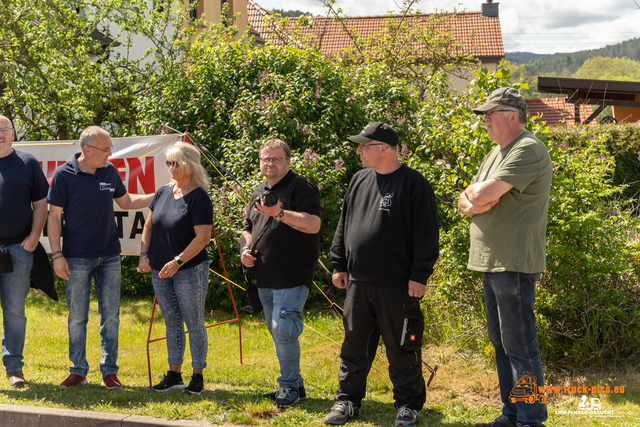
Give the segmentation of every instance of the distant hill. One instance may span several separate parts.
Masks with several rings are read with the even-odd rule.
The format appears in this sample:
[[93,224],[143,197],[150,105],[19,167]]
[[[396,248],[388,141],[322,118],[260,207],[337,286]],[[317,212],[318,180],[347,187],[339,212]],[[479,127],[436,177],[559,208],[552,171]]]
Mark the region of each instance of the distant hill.
[[516,64],[522,64],[526,69],[528,74],[535,75],[546,75],[569,76],[575,73],[583,64],[588,59],[596,57],[625,58],[640,62],[640,38],[635,38],[613,45],[611,45],[596,49],[580,51],[571,53],[558,53],[550,55],[542,55],[524,52],[505,53],[505,59]]
[[298,10],[291,10],[277,9],[269,10],[268,11],[270,14],[277,13],[281,15],[283,17],[299,17],[305,15],[311,16],[311,13]]
[[505,52],[505,59],[512,62],[516,63],[520,63],[529,61],[533,59],[539,59],[550,55],[546,54],[539,54],[528,52],[521,52]]

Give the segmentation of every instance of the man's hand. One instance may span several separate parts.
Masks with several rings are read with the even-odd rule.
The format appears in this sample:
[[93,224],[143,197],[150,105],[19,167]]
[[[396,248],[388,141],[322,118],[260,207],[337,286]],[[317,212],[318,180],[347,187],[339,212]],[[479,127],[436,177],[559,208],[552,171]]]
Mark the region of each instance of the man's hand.
[[421,284],[417,282],[410,280],[409,281],[408,286],[408,290],[409,296],[419,298],[424,296],[426,288],[426,285]]
[[347,288],[348,282],[348,272],[335,272],[337,273],[333,273],[332,278],[333,284],[338,288],[343,289]]
[[57,276],[65,280],[69,280],[69,276],[70,272],[68,264],[65,258],[64,257],[60,257],[53,261],[53,267],[55,272]]
[[250,249],[245,249],[241,254],[241,261],[244,266],[250,268],[254,266],[257,258],[251,255],[251,253]]
[[272,206],[268,207],[264,204],[264,201],[261,197],[255,204],[255,211],[259,213],[267,215],[272,217],[276,217],[280,212],[282,210],[279,204],[279,203]]
[[492,209],[496,205],[497,205],[500,199],[498,199],[491,202],[481,205],[475,205],[469,204],[468,208],[462,213],[467,216],[472,217],[475,215],[487,212]]
[[21,247],[30,252],[33,252],[36,248],[39,241],[39,237],[33,237],[30,235],[21,242]]

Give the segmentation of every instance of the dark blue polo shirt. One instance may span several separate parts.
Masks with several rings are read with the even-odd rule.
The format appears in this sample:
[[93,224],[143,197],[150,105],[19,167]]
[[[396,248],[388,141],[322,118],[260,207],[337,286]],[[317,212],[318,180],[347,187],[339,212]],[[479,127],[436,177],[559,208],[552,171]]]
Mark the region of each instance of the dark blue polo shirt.
[[77,162],[80,153],[76,153],[73,159],[58,167],[54,172],[48,195],[48,203],[63,208],[62,219],[63,255],[68,258],[93,258],[111,256],[120,254],[121,250],[114,213],[113,199],[126,195],[126,190],[116,168],[109,162],[105,168],[98,168],[94,175],[82,171]]
[[14,150],[11,154],[0,159],[0,239],[12,239],[24,234],[26,229],[31,227],[33,216],[32,203],[41,200],[47,196],[48,184],[40,166],[35,157],[30,154]]

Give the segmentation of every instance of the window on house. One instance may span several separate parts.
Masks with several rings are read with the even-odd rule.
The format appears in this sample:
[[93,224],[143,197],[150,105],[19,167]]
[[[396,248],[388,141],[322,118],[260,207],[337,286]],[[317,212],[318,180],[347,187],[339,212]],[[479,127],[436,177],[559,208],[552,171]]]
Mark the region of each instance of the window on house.
[[153,4],[153,9],[160,13],[164,12],[165,10],[165,1],[161,0],[162,1],[154,1]]
[[194,20],[198,19],[198,10],[197,6],[199,2],[199,0],[189,0],[189,5],[190,9],[189,11],[189,15],[192,20]]
[[221,16],[221,22],[226,26],[228,26],[228,21],[224,18],[228,18],[229,17],[229,13],[231,9],[231,5],[230,4],[229,5],[227,0],[221,0],[221,13],[223,9],[224,11],[224,5],[227,4],[229,8],[227,13],[225,17]]

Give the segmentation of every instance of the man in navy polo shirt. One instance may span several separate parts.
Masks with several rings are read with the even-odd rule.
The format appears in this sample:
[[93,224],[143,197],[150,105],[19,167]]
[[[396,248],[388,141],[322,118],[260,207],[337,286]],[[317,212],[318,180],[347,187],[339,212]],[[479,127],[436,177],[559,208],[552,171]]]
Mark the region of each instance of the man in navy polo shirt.
[[[85,382],[89,367],[86,357],[86,326],[88,321],[91,281],[93,276],[98,302],[98,309],[100,316],[100,341],[102,354],[100,368],[103,379],[102,384],[108,389],[119,389],[121,384],[117,377],[120,286],[121,273],[120,256],[121,249],[114,215],[113,200],[123,209],[138,209],[148,206],[153,195],[136,195],[128,193],[115,167],[107,161],[113,147],[109,133],[97,126],[90,126],[82,132],[79,139],[81,150],[74,158],[55,170],[48,196],[50,208],[48,223],[48,235],[53,256],[54,269],[57,275],[66,280],[66,292],[68,309],[69,357],[73,363],[68,378],[61,383],[60,388],[65,389]],[[60,243],[60,236],[64,237],[62,250]]]
[[25,315],[25,301],[29,291],[31,270],[34,262],[33,252],[36,248],[46,219],[46,197],[48,185],[37,160],[32,155],[14,150],[12,146],[15,134],[11,121],[0,114],[0,297],[3,321],[2,344],[2,359],[10,386],[18,389],[26,384],[22,371],[23,365],[23,353],[27,319]]

